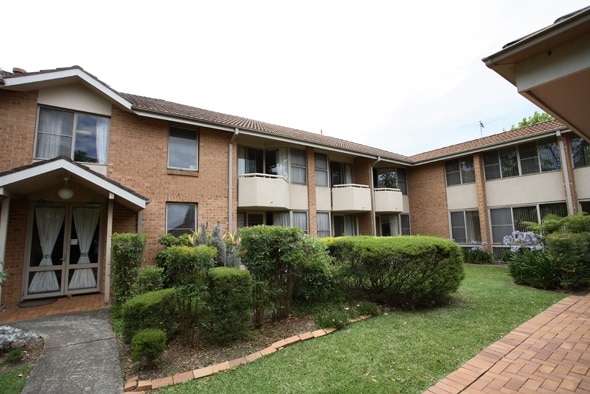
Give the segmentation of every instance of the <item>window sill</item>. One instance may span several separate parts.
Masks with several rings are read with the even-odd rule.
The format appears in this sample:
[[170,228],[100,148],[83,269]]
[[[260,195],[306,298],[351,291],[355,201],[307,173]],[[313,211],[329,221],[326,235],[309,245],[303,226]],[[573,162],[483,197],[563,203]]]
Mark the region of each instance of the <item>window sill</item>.
[[167,169],[167,174],[170,175],[187,176],[194,177],[198,177],[200,173],[196,170],[189,170],[171,169]]

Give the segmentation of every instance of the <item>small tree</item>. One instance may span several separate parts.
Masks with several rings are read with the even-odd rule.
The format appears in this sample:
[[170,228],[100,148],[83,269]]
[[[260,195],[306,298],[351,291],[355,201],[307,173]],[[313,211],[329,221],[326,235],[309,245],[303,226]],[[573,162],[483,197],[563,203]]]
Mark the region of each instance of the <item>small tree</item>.
[[126,233],[114,233],[112,236],[112,258],[114,305],[121,305],[133,295],[133,288],[138,278],[138,271],[144,259],[144,253],[146,241],[148,236],[146,234]]
[[547,121],[553,120],[554,118],[553,116],[545,112],[538,113],[540,112],[535,111],[533,115],[524,118],[516,125],[512,125],[511,130],[530,126]]

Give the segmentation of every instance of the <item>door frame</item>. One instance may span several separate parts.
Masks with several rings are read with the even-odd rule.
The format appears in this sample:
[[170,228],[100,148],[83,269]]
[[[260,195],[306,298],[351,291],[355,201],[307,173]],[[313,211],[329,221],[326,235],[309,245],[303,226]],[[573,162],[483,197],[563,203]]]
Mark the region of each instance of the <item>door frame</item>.
[[[26,230],[26,237],[23,264],[21,294],[21,300],[26,300],[61,297],[79,294],[101,293],[103,263],[105,242],[105,228],[106,222],[104,204],[76,202],[71,203],[67,202],[50,202],[32,201],[28,209],[28,216]],[[64,257],[61,264],[32,270],[30,268],[32,242],[35,216],[35,208],[40,206],[49,207],[65,207],[65,214],[63,226],[64,238],[62,254]],[[100,213],[98,224],[99,228],[98,240],[99,244],[98,251],[98,261],[95,263],[88,263],[80,267],[75,263],[69,261],[70,254],[69,250],[71,245],[71,232],[73,224],[73,209],[79,207],[84,207],[86,206],[98,206]],[[29,283],[29,277],[31,272],[49,271],[57,271],[56,267],[60,267],[62,273],[60,281],[60,290],[55,292],[28,294]],[[93,269],[96,268],[96,287],[82,289],[68,290],[69,270],[84,269]]]

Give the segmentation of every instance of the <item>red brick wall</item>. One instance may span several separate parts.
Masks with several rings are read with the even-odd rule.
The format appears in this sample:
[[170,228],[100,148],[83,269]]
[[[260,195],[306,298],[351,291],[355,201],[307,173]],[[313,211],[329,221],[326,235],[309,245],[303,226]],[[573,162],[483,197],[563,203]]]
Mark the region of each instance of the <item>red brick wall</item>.
[[33,153],[35,131],[37,111],[37,91],[29,92],[16,92],[4,90],[0,92],[0,171],[5,171],[13,168],[31,164]]
[[446,186],[444,162],[437,162],[408,169],[407,176],[411,226],[413,235],[429,235],[449,238],[450,234],[448,218],[448,211],[446,191]]
[[168,135],[170,124],[164,121],[145,119],[114,108],[112,113],[108,170],[108,176],[151,200],[143,213],[142,231],[150,235],[147,246],[146,259],[148,263],[153,262],[160,248],[157,242],[159,238],[165,231],[165,202],[185,202],[198,204],[198,224],[207,223],[209,232],[219,220],[224,232],[228,230],[228,163],[227,156],[230,133],[200,127],[199,138],[199,172],[168,171],[167,160]]
[[[354,182],[357,184],[371,186],[371,160],[364,158],[356,158],[354,161]],[[364,235],[374,235],[374,217],[372,212],[365,212],[357,215],[359,226],[359,234]]]
[[20,297],[22,285],[23,263],[25,259],[24,255],[26,234],[28,218],[28,202],[21,200],[10,200],[10,213],[8,227],[6,255],[5,256],[5,265],[4,269],[8,276],[7,282],[2,286],[2,305],[15,305],[19,303],[21,299]]

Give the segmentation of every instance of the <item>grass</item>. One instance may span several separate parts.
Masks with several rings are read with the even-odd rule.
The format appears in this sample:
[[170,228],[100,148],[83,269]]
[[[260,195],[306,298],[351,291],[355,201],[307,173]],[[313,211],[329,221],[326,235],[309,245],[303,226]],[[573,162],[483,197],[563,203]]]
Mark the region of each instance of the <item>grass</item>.
[[4,371],[0,372],[0,392],[6,394],[21,393],[25,386],[27,381],[26,378],[29,374],[32,368],[32,364],[25,364],[23,365],[8,369]]
[[322,338],[301,343],[247,365],[203,379],[161,389],[157,393],[184,393],[203,392],[226,393],[300,393],[304,392],[323,393],[357,392],[376,393],[420,393],[449,373],[455,370],[485,347],[501,338],[505,334],[562,298],[563,294],[545,291],[514,285],[503,266],[466,265],[466,277],[457,294],[449,305],[433,309],[414,311],[397,311],[351,325],[346,329]]

